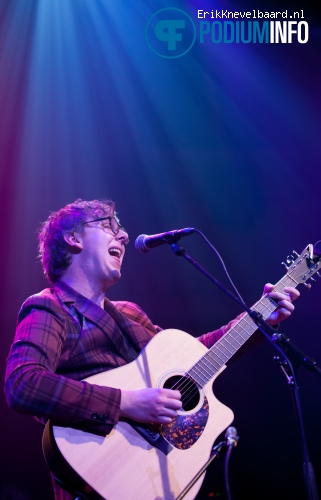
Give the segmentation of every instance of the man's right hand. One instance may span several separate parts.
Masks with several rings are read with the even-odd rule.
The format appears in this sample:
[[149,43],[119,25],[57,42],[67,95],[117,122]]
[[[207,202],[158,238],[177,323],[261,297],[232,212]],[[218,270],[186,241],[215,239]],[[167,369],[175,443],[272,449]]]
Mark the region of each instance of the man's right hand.
[[161,388],[148,388],[146,389],[131,391],[121,391],[120,417],[127,418],[137,421],[146,423],[169,424],[177,415],[177,411],[182,407],[180,391]]

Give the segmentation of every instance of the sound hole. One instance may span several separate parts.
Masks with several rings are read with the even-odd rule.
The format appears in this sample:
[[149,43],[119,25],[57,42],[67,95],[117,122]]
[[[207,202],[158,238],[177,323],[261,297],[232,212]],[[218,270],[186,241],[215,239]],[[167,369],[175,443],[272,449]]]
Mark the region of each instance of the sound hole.
[[195,382],[188,378],[188,377],[177,375],[171,377],[165,381],[164,386],[166,388],[175,390],[179,390],[181,394],[182,408],[185,411],[189,411],[195,408],[199,403],[200,399],[200,395],[198,387]]

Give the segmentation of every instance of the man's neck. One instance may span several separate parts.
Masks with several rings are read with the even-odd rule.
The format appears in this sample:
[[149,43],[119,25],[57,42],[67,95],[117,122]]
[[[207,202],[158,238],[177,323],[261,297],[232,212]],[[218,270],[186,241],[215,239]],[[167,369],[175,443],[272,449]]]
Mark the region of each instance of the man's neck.
[[80,280],[72,276],[69,276],[65,274],[62,277],[62,281],[64,282],[76,291],[82,295],[89,299],[100,307],[104,308],[104,303],[105,295],[107,290],[102,289],[96,285],[96,286],[88,280]]

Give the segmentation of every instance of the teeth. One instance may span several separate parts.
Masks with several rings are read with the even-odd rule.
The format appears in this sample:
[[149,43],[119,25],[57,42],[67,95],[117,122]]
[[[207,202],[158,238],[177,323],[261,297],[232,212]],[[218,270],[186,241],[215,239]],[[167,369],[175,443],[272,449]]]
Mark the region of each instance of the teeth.
[[121,255],[121,251],[117,248],[113,248],[109,249],[109,251],[110,255],[115,256],[119,258]]

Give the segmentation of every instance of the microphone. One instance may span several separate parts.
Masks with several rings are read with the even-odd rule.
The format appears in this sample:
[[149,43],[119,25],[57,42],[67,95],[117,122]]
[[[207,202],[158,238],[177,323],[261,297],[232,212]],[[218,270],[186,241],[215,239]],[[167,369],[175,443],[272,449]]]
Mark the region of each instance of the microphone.
[[135,248],[141,252],[146,253],[153,248],[163,244],[170,244],[175,243],[184,236],[187,236],[195,232],[195,228],[191,228],[187,227],[189,228],[180,229],[166,232],[153,235],[147,235],[143,234],[138,236],[135,241]]
[[225,434],[226,442],[227,446],[230,447],[236,447],[239,439],[236,428],[231,426],[232,427],[228,427]]

